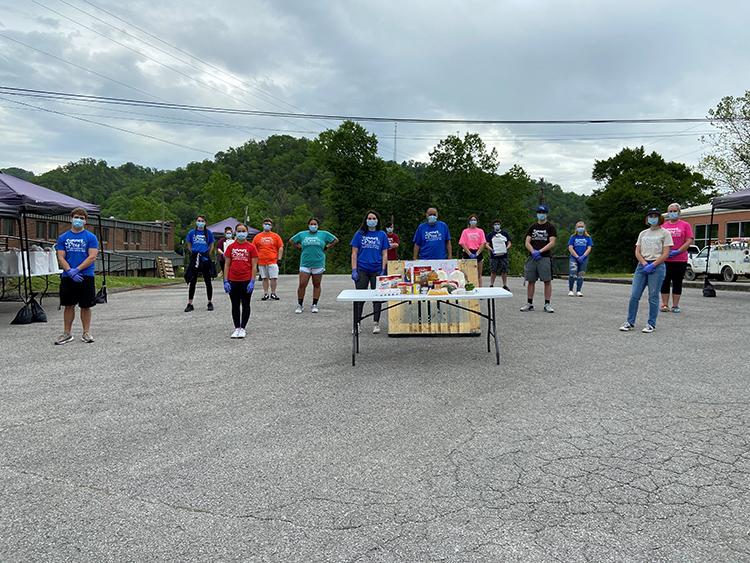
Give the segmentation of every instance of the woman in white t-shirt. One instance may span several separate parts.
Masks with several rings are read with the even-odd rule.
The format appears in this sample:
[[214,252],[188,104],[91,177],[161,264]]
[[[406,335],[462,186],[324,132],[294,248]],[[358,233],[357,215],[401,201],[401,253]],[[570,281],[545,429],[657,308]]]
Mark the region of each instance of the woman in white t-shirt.
[[666,274],[666,267],[664,263],[668,257],[673,241],[671,234],[661,226],[664,222],[664,218],[658,209],[652,208],[647,212],[646,221],[649,227],[641,232],[638,237],[635,248],[635,257],[639,261],[634,274],[627,321],[620,327],[620,331],[629,331],[634,328],[640,299],[647,286],[649,291],[649,313],[648,324],[642,329],[642,333],[650,333],[654,331],[659,310],[660,289]]

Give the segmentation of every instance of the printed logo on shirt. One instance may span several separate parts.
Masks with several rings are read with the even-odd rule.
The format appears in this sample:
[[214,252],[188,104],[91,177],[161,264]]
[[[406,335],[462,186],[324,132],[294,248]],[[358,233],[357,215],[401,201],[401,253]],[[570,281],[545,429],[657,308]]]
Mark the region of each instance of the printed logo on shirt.
[[80,238],[75,239],[73,238],[69,238],[65,240],[65,251],[75,253],[83,253],[87,252],[87,243],[86,239]]
[[377,236],[362,236],[361,238],[360,245],[362,249],[380,249],[381,245],[380,242],[380,238]]
[[431,242],[438,241],[442,240],[442,233],[438,230],[428,230],[424,232],[424,238],[426,242]]
[[275,240],[273,237],[269,236],[264,236],[260,238],[259,237],[258,241],[261,245],[268,246],[275,246]]
[[318,237],[314,237],[308,236],[303,239],[302,244],[304,246],[319,246],[323,243],[322,242]]
[[242,261],[248,261],[249,259],[248,248],[243,248],[231,247],[231,258],[234,262],[235,260]]
[[531,240],[548,242],[548,231],[545,229],[533,229],[531,233]]
[[574,238],[572,246],[579,246],[583,247],[588,245],[588,239],[584,237],[579,237],[581,238]]
[[197,244],[206,243],[207,243],[207,239],[205,234],[201,234],[195,233],[193,237],[193,244],[199,243]]

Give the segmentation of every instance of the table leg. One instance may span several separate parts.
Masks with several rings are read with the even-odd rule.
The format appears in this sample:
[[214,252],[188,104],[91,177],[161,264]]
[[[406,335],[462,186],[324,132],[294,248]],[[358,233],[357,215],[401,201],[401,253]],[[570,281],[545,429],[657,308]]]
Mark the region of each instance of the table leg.
[[353,302],[353,314],[352,337],[352,366],[356,366],[356,354],[358,351],[358,345],[357,338],[358,340],[357,321],[357,304]]
[[490,341],[492,329],[491,320],[491,307],[490,300],[487,300],[487,335],[486,339],[487,353],[491,352],[490,347]]
[[496,357],[496,361],[497,365],[500,365],[499,342],[496,324],[496,306],[495,299],[491,299],[491,318],[492,330],[494,337],[494,341]]

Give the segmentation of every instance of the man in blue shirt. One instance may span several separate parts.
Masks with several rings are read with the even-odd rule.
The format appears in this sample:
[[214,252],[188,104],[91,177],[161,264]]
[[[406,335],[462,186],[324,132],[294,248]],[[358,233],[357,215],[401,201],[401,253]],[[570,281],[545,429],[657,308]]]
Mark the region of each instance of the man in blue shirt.
[[452,249],[450,233],[447,224],[438,220],[438,212],[436,208],[432,207],[426,210],[427,221],[420,224],[415,233],[413,241],[414,243],[413,256],[414,260],[443,260],[452,258]]
[[213,233],[206,228],[206,218],[199,214],[196,219],[196,228],[189,231],[185,239],[190,253],[189,263],[184,277],[189,285],[189,297],[185,312],[190,312],[194,310],[193,303],[198,277],[202,276],[206,285],[207,299],[207,311],[213,311],[212,298],[212,276],[213,264],[210,258],[210,253],[213,249],[214,243]]
[[79,306],[83,333],[80,339],[86,343],[95,342],[90,332],[91,318],[91,309],[96,303],[96,293],[94,276],[95,270],[95,261],[98,254],[99,243],[95,235],[84,228],[88,217],[87,212],[81,208],[76,208],[71,213],[71,222],[72,228],[59,236],[55,245],[59,265],[63,271],[60,284],[60,303],[64,308],[64,331],[55,342],[57,346],[73,341],[72,328],[75,317],[75,306]]

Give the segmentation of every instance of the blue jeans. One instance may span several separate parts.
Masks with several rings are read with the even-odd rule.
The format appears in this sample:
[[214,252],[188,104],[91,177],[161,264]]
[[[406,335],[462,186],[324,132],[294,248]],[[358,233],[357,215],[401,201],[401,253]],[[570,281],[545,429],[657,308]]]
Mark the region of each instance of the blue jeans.
[[649,315],[648,324],[654,327],[656,326],[656,319],[659,313],[660,293],[661,286],[666,274],[666,267],[663,263],[658,266],[649,274],[643,273],[643,266],[639,263],[634,273],[631,294],[628,311],[628,321],[631,325],[635,325],[636,318],[640,299],[646,287],[648,287],[649,295],[648,299],[649,303]]
[[584,273],[587,271],[588,255],[579,263],[572,255],[569,260],[569,290],[572,291],[575,283],[578,292],[581,291],[584,279]]

